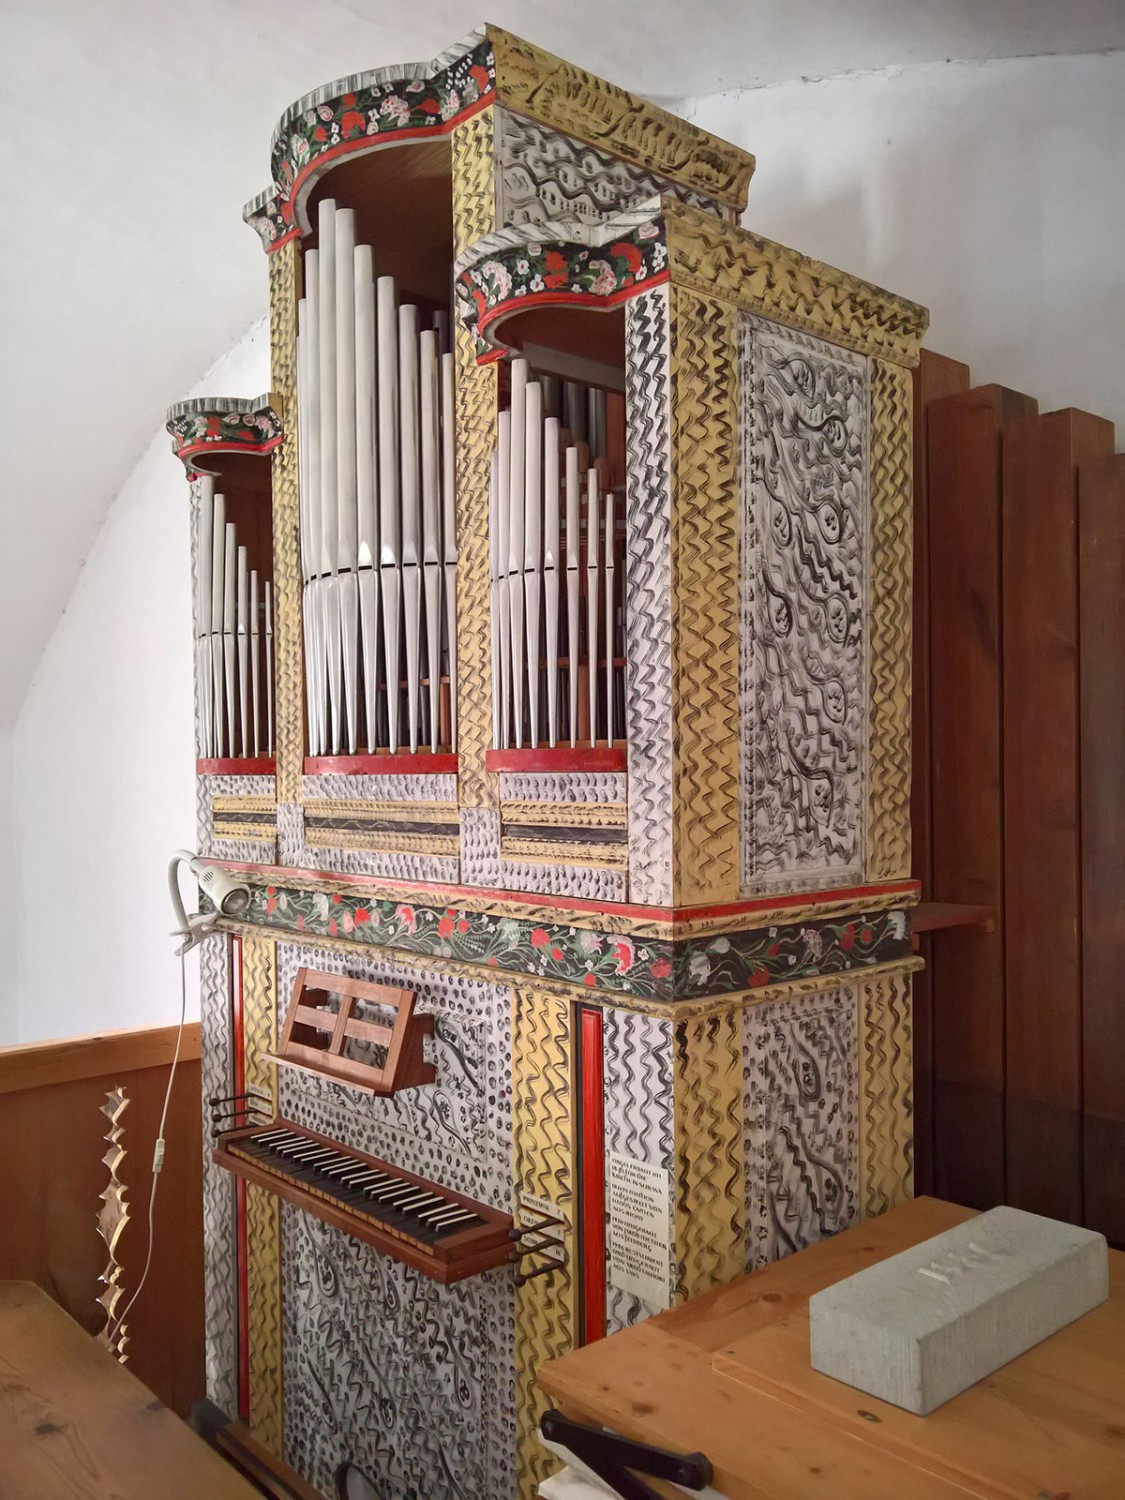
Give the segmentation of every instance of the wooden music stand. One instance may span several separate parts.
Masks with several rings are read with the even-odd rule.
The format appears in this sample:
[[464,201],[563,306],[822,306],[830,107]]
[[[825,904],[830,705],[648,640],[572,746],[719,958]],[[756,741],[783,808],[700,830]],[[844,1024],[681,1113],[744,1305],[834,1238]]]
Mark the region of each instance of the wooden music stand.
[[[436,1068],[424,1060],[424,1039],[433,1033],[434,1017],[414,1013],[414,992],[341,975],[301,968],[297,974],[277,1053],[269,1056],[278,1065],[296,1068],[367,1093],[385,1095],[435,1082]],[[345,1055],[349,1039],[386,1048],[382,1067]],[[393,1024],[365,1020],[354,1014],[357,1002],[368,1001],[396,1012]],[[331,994],[339,995],[339,1007],[334,1011],[329,1002]]]

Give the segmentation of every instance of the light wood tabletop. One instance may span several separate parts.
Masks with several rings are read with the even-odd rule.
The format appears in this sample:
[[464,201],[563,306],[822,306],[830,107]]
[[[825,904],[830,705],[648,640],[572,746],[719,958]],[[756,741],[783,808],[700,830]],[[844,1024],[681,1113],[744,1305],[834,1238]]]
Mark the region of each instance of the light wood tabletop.
[[0,1500],[254,1500],[258,1493],[40,1289],[28,1282],[0,1282]]
[[819,1289],[972,1217],[972,1211],[923,1197],[641,1324],[541,1366],[538,1382],[565,1414],[677,1452],[702,1451],[714,1466],[714,1489],[733,1500],[960,1500],[1122,1500],[1125,1495],[1125,1255],[1110,1251],[1110,1299],[925,1417],[916,1416],[814,1371],[809,1362],[808,1298]]

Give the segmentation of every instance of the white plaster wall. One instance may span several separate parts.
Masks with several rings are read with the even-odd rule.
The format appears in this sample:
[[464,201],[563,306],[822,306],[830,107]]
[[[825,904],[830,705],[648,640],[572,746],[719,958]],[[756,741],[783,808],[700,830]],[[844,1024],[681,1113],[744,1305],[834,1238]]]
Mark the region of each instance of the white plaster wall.
[[976,383],[1002,382],[1038,397],[1041,411],[1073,404],[1116,420],[1119,446],[1125,441],[1125,51],[1105,54],[939,64],[783,84],[689,100],[680,110],[705,128],[756,153],[759,165],[750,186],[746,227],[927,305],[933,317],[927,347],[970,363]]
[[0,727],[0,1047],[16,1041],[17,1019],[16,939],[18,928],[15,907],[15,860],[12,791],[12,731]]
[[[164,871],[173,848],[194,846],[195,828],[188,485],[161,427],[112,505],[46,649],[15,725],[13,759],[18,929],[18,1002],[15,1032],[0,1040],[27,1042],[110,1029],[171,1023],[178,1018],[180,990]],[[268,388],[268,333],[264,319],[208,373],[191,394],[257,395]],[[189,1015],[198,1014],[197,987],[192,973],[188,987]]]

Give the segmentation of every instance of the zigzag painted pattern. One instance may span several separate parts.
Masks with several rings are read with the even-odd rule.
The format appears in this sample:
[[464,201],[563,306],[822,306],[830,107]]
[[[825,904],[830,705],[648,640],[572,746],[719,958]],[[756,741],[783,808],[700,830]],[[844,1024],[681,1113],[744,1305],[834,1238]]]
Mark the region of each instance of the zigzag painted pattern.
[[[603,1016],[604,1137],[606,1153],[617,1153],[667,1171],[671,1183],[674,1169],[674,1151],[672,1022],[618,1007],[604,1007]],[[607,1274],[607,1333],[635,1324],[661,1310],[613,1284]],[[669,1304],[675,1280],[675,1261],[670,1249],[668,1272]],[[674,1229],[674,1206],[669,1195],[669,1246]]]
[[720,205],[702,195],[681,188],[543,124],[497,108],[497,152],[500,180],[500,227],[569,221],[598,222],[667,192],[712,213],[721,213]]
[[[484,770],[484,757],[492,736],[488,510],[491,450],[497,410],[497,375],[495,365],[477,366],[472,336],[458,319],[455,324],[457,453],[456,457],[458,562],[458,687],[457,726],[459,761],[459,797],[462,805],[496,807],[498,799],[496,776]],[[454,256],[496,228],[496,201],[492,106],[454,128],[452,135]]]
[[912,510],[913,420],[912,382],[908,369],[882,361],[873,361],[871,376],[871,521],[869,791],[866,881],[902,880],[911,874],[911,829],[910,824],[913,519]]
[[674,657],[677,738],[674,783],[676,858],[673,900],[682,905],[737,897],[739,886],[738,855],[738,524],[735,341],[735,314],[731,305],[675,287],[672,300],[673,419],[675,426],[675,506],[673,543],[675,582]]
[[231,1037],[229,962],[230,938],[225,934],[215,934],[205,939],[200,948],[201,1090],[204,1109],[201,1129],[203,1158],[204,1323],[206,1395],[226,1413],[238,1411],[238,1365],[235,1216],[235,1185],[233,1177],[212,1162],[208,1099],[228,1096],[232,1091],[233,1069]]
[[296,356],[297,308],[301,287],[301,269],[298,244],[295,239],[268,256],[270,304],[271,388],[280,400],[279,410],[287,428],[285,439],[272,453],[273,548],[275,727],[277,800],[294,803],[298,798],[304,749],[304,694],[301,616],[297,433],[289,414],[296,412]]
[[860,1207],[864,1218],[879,1214],[913,1197],[913,1129],[912,980],[910,972],[881,974],[859,982],[858,1009],[860,1072]]
[[744,1270],[744,1162],[741,1023],[740,1009],[733,1009],[678,1023],[674,1028],[675,1178],[677,1297],[686,1299],[732,1279]]
[[918,362],[920,342],[930,319],[927,310],[848,274],[812,260],[791,249],[742,230],[733,233],[710,215],[685,206],[668,204],[665,213],[670,263],[677,283],[726,300],[741,309],[811,333],[848,348],[913,367]]
[[627,521],[627,659],[629,664],[627,697],[630,899],[641,904],[668,905],[673,901],[672,628],[672,523],[670,426],[669,295],[662,286],[626,303]]
[[534,1383],[539,1364],[572,1348],[575,1337],[572,1275],[573,1172],[572,1153],[572,1047],[570,1003],[556,995],[518,989],[514,994],[512,1084],[516,1191],[541,1197],[556,1206],[567,1221],[564,1233],[568,1266],[553,1274],[535,1278],[516,1290],[517,1493],[520,1500],[535,1500],[541,1480],[557,1467],[557,1461],[538,1441],[538,1422],[549,1401]]
[[[250,1425],[256,1436],[274,1452],[281,1451],[283,1420],[280,1261],[280,1234],[277,1199],[273,1194],[250,1187],[247,1193],[247,1272],[248,1326],[246,1331],[250,1376]],[[247,935],[241,939],[244,1061],[246,1087],[269,1093],[274,1114],[277,1110],[277,1068],[264,1060],[276,1047],[277,1018],[276,943]]]
[[276,1051],[277,1025],[276,946],[274,940],[245,935],[242,939],[242,991],[245,1086],[268,1093],[275,1111],[277,1106],[277,1067],[266,1061],[266,1056]]
[[745,891],[858,881],[862,878],[867,703],[868,421],[867,359],[743,313],[738,321],[742,441],[742,640],[740,686],[742,837],[741,881]]
[[255,1437],[277,1456],[282,1453],[284,1420],[284,1398],[282,1382],[282,1310],[279,1201],[276,1195],[252,1184],[247,1187],[246,1217],[248,1257],[247,1273],[249,1392],[249,1426]]

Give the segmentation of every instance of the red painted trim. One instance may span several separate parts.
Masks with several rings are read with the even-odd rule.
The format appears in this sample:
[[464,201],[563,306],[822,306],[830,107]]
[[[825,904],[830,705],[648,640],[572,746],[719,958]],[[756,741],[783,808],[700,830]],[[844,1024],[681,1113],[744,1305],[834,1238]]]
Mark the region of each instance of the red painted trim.
[[357,775],[421,774],[457,774],[460,759],[455,753],[414,753],[359,756],[336,756],[306,757],[303,764],[304,775],[330,774]]
[[[364,136],[344,142],[321,153],[311,160],[297,173],[281,206],[282,217],[288,221],[295,212],[295,206],[304,182],[314,173],[318,175],[327,163],[334,162],[341,157],[364,149],[372,151],[413,141],[431,139],[451,133],[454,127],[468,120],[495,101],[495,87],[448,120],[435,125],[414,127],[409,130],[388,133],[382,140],[379,136]],[[303,234],[298,223],[294,223],[293,229],[266,247],[266,253],[271,254],[296,235]]]
[[675,921],[693,921],[770,909],[782,909],[839,900],[859,903],[870,897],[902,894],[904,898],[917,897],[920,893],[920,882],[913,880],[852,887],[832,888],[814,891],[708,906],[674,908],[672,916]]
[[177,450],[176,455],[182,461],[201,453],[244,453],[256,455],[265,455],[270,453],[286,439],[283,433],[264,444],[236,442],[197,442]]
[[548,772],[582,771],[589,772],[625,771],[627,753],[624,746],[603,746],[566,746],[500,750],[496,749],[486,750],[485,763],[486,769],[495,771]]
[[[238,1312],[238,1401],[240,1419],[249,1421],[250,1388],[248,1324],[249,1318],[248,1281],[248,1241],[246,1183],[240,1179],[236,1191],[236,1269]],[[233,1092],[238,1093],[245,1089],[242,940],[236,935],[231,943],[231,1009],[233,1056]]]
[[381,877],[302,868],[263,865],[208,857],[206,862],[231,870],[246,871],[258,876],[274,877],[280,886],[297,875],[303,880],[315,879],[326,884],[383,888],[402,894],[403,900],[418,902],[430,894],[451,905],[459,896],[478,897],[541,908],[546,904],[558,910],[633,917],[661,923],[686,922],[713,917],[733,916],[808,904],[845,900],[860,904],[866,896],[903,895],[903,905],[911,904],[921,888],[917,881],[813,892],[709,907],[671,908],[599,901],[567,896],[544,897],[538,894],[494,888],[473,887],[436,882],[404,881]]
[[275,775],[275,761],[273,757],[250,757],[248,758],[202,758],[196,760],[196,772],[200,775],[208,774],[229,775]]
[[525,308],[537,305],[564,306],[578,306],[603,310],[616,306],[668,281],[671,271],[667,269],[606,296],[568,291],[545,291],[508,298],[483,312],[477,320],[477,332],[481,336],[491,324]]
[[606,1259],[603,1022],[601,1009],[583,1006],[580,1010],[581,1053],[580,1103],[582,1127],[582,1170],[583,1318],[582,1341],[588,1343],[604,1338],[606,1330]]

